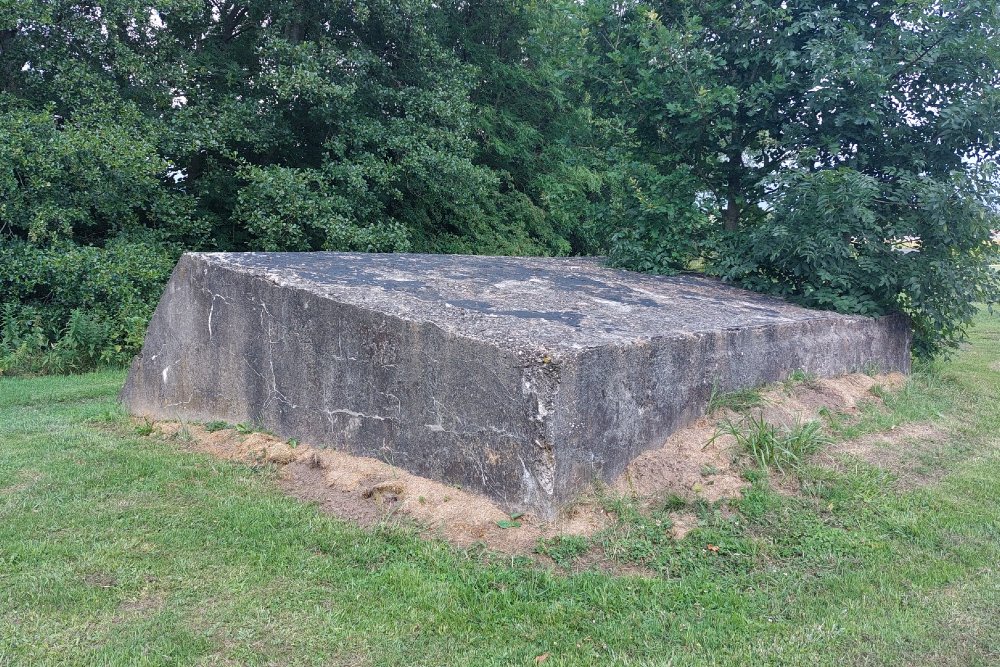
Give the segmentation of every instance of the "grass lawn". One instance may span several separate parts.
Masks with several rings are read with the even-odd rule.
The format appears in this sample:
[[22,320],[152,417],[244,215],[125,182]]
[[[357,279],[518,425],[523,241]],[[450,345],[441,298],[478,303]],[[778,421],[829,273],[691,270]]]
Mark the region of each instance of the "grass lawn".
[[[609,556],[655,574],[645,577],[583,572],[421,540],[404,527],[363,530],[323,515],[313,507],[280,495],[272,468],[220,462],[135,431],[115,403],[122,372],[33,379],[0,379],[0,665],[837,665],[998,665],[1000,657],[1000,319],[982,314],[969,345],[950,361],[917,376],[889,404],[891,412],[870,414],[866,423],[885,428],[905,421],[934,422],[949,434],[934,446],[914,450],[923,483],[901,486],[890,472],[862,463],[800,470],[803,495],[778,494],[762,471],[749,471],[753,486],[729,507],[698,505],[702,524],[681,541],[669,540],[662,516],[617,503],[618,523],[593,542]],[[582,545],[553,543],[547,546],[561,562],[569,562]]]

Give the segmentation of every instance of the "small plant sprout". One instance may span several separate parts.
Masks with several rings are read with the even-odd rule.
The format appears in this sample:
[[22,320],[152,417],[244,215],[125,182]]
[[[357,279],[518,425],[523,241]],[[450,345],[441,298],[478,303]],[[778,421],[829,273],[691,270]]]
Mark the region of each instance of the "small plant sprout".
[[154,429],[153,423],[148,420],[149,419],[144,419],[144,423],[136,426],[136,433],[139,435],[144,437],[152,434]]
[[686,508],[688,504],[684,498],[674,493],[670,493],[664,500],[663,505],[663,511],[670,512],[675,512]]
[[501,528],[505,529],[514,528],[518,528],[522,525],[519,520],[524,516],[524,512],[517,512],[509,515],[509,520],[503,520],[497,521],[497,525]]
[[814,373],[805,371],[804,369],[797,369],[791,372],[787,379],[782,383],[785,393],[790,393],[795,386],[802,385],[811,388],[816,388],[818,385],[818,376]]

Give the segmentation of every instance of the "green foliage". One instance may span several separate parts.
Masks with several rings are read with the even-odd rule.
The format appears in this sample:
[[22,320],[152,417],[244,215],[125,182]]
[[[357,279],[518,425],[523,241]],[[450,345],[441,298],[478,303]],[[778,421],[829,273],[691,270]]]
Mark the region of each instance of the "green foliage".
[[905,313],[913,325],[918,353],[933,355],[961,341],[975,301],[995,303],[1000,295],[990,231],[999,226],[995,165],[1000,149],[1000,9],[985,0],[815,3],[763,0],[744,3],[704,2],[369,0],[364,2],[223,0],[19,0],[0,11],[0,303],[15,305],[29,333],[5,343],[4,367],[35,369],[67,332],[73,310],[86,312],[88,336],[103,337],[95,362],[89,344],[61,344],[64,368],[123,361],[134,352],[158,290],[180,249],[405,251],[534,255],[602,254],[615,266],[660,273],[702,269],[744,286],[818,307],[863,314]]
[[[997,181],[992,169],[1000,153],[1000,12],[994,2],[954,0],[931,4],[915,0],[896,3],[717,2],[621,3],[608,0],[582,3],[587,89],[615,147],[667,179],[679,173],[693,181],[682,188],[657,187],[677,209],[706,217],[711,226],[658,216],[624,215],[614,238],[626,241],[612,254],[618,264],[646,270],[675,270],[701,252],[711,273],[755,290],[778,294],[811,306],[861,314],[906,313],[914,326],[917,353],[932,355],[961,341],[977,300],[992,303],[1000,299],[990,228],[998,228]],[[658,230],[666,223],[684,242]]]
[[154,430],[155,430],[153,424],[147,419],[141,424],[136,426],[135,429],[136,434],[142,437],[147,437],[153,434]]
[[70,122],[63,118],[50,106],[37,111],[25,110],[0,95],[0,197],[0,219],[8,230],[33,242],[63,239],[101,240],[146,223],[182,228],[187,224],[184,196],[161,187],[161,179],[168,166],[151,139],[154,127],[140,119],[134,110],[91,108],[79,110]]
[[352,202],[338,194],[335,186],[312,171],[280,167],[249,167],[240,172],[247,184],[239,191],[234,216],[244,221],[248,230],[263,251],[305,251],[317,249],[351,250],[383,252],[406,251],[410,246],[406,228],[395,221],[381,225],[369,224],[361,227],[352,213]]
[[124,365],[141,344],[146,325],[175,260],[175,251],[168,245],[156,242],[155,238],[143,239],[119,236],[102,248],[61,241],[40,246],[27,241],[12,241],[0,247],[0,302],[2,306],[3,328],[0,334],[0,373],[81,372],[102,364]]
[[590,546],[589,540],[583,536],[569,535],[559,535],[549,538],[540,538],[536,546],[535,552],[549,557],[557,564],[565,567],[571,565],[573,561],[586,552]]
[[998,223],[975,198],[982,187],[966,175],[955,175],[943,183],[925,176],[898,175],[893,182],[884,182],[851,169],[841,168],[790,175],[773,195],[776,212],[765,221],[730,237],[722,244],[712,267],[719,275],[754,290],[773,293],[813,307],[870,315],[902,312],[909,317],[915,333],[915,351],[924,356],[958,344],[975,310],[974,304],[1000,301],[1000,274],[990,265],[997,261],[997,247],[989,242],[991,227]]
[[[178,57],[194,75],[177,83],[184,99],[169,116],[173,135],[165,150],[183,170],[179,184],[200,202],[196,216],[209,222],[218,245],[232,249],[492,252],[538,254],[566,245],[544,222],[544,215],[523,192],[510,186],[509,174],[487,166],[474,137],[473,118],[478,118],[476,69],[455,47],[454,21],[474,21],[477,8],[440,6],[421,0],[398,2],[376,0],[359,5],[322,1],[301,6],[247,1],[232,22],[197,37],[167,12],[164,37],[179,41]],[[518,40],[531,25],[515,25],[510,38]],[[508,62],[518,54],[503,54]]]
[[763,404],[763,397],[759,388],[746,389],[729,392],[720,392],[713,386],[706,412],[710,415],[720,410],[728,409],[738,413],[746,412],[752,408],[757,407]]
[[724,433],[732,436],[741,450],[747,454],[762,468],[774,468],[782,472],[787,468],[796,466],[803,461],[805,457],[819,450],[830,438],[822,431],[822,424],[818,421],[808,421],[799,423],[790,428],[780,428],[766,421],[762,414],[748,414],[738,421],[727,420],[720,425],[720,434]]
[[687,268],[703,253],[710,224],[708,216],[694,204],[698,193],[698,183],[685,168],[676,166],[669,174],[661,174],[651,165],[640,163],[613,165],[605,177],[607,204],[596,211],[599,229],[605,233],[610,263],[614,266],[639,271],[671,274]]
[[793,390],[796,386],[804,386],[808,388],[815,389],[819,387],[818,376],[814,373],[806,371],[802,369],[796,369],[790,373],[786,379],[782,381],[782,388],[786,394],[791,394]]
[[674,493],[670,493],[664,500],[661,507],[663,511],[670,512],[682,510],[688,506],[688,502],[682,497]]
[[246,435],[252,434],[258,432],[259,428],[255,425],[251,423],[247,422],[241,422],[236,424],[234,428],[239,434]]

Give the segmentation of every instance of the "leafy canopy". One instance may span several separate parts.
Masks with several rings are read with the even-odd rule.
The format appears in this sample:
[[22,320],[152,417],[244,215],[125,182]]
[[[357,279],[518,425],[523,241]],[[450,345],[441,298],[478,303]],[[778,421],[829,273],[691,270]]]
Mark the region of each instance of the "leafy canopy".
[[637,215],[617,233],[638,242],[639,249],[626,248],[623,264],[641,269],[676,270],[702,260],[710,271],[752,289],[776,293],[812,306],[866,314],[905,311],[913,320],[919,352],[932,353],[960,339],[978,301],[997,301],[998,285],[989,230],[998,228],[995,167],[1000,145],[1000,10],[995,2],[905,0],[892,3],[775,1],[741,2],[584,3],[592,9],[587,45],[596,103],[630,141],[629,155],[664,179],[683,182],[683,188],[658,187],[664,213],[651,221]]
[[132,354],[174,258],[182,249],[411,251],[511,254],[604,254],[616,265],[656,273],[698,268],[755,290],[776,293],[812,306],[870,315],[901,311],[911,316],[919,352],[933,354],[961,340],[976,302],[995,302],[1000,294],[990,230],[998,228],[996,163],[1000,134],[1000,8],[978,0],[897,0],[892,3],[772,1],[483,0],[98,0],[0,0],[0,298],[9,335],[0,342],[0,370],[15,351],[23,360],[73,332],[85,359],[123,361]]

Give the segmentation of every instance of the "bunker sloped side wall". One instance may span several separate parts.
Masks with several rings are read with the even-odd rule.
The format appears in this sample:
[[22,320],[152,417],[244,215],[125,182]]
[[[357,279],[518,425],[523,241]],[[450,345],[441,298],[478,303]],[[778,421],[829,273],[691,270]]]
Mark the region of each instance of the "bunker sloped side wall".
[[554,431],[560,446],[556,461],[556,498],[563,501],[594,480],[613,481],[639,453],[662,446],[668,436],[704,414],[713,391],[726,392],[783,380],[798,369],[824,377],[869,370],[910,372],[909,329],[904,318],[896,316],[877,319],[830,316],[793,323],[657,338],[632,344],[588,350],[563,364],[560,370],[560,389],[556,399]]
[[538,360],[526,358],[453,335],[433,325],[410,322],[341,303],[186,255],[180,260],[153,317],[142,352],[134,362],[121,397],[133,414],[161,419],[249,422],[278,434],[377,458],[424,476],[453,483],[485,493],[514,510],[530,510],[551,516],[554,460],[546,415],[551,410],[554,391],[550,370]]

